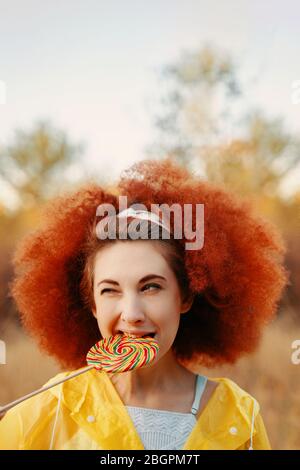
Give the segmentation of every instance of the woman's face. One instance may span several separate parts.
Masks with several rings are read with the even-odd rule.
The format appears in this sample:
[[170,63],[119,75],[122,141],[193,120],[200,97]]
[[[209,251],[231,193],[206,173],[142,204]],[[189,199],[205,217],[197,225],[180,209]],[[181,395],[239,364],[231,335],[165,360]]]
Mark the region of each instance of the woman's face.
[[179,326],[180,314],[184,313],[190,309],[192,301],[182,303],[179,287],[176,277],[157,247],[157,242],[138,240],[140,241],[119,241],[99,251],[95,260],[94,295],[96,310],[92,312],[97,319],[102,338],[122,332],[137,333],[138,337],[153,332],[160,348],[158,357],[161,358],[172,346]]

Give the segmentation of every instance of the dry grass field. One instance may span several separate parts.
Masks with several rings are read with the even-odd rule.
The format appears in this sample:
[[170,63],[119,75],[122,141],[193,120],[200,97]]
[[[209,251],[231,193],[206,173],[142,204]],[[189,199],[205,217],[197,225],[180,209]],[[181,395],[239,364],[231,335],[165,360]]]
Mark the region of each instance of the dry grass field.
[[[261,411],[271,443],[273,449],[300,449],[300,365],[294,365],[291,361],[292,350],[291,345],[295,339],[300,339],[300,325],[293,321],[286,315],[279,318],[266,329],[259,348],[256,353],[242,359],[235,366],[225,366],[212,370],[203,369],[199,372],[212,377],[229,377],[254,396],[259,402],[261,406]],[[17,398],[41,386],[51,377],[60,371],[60,367],[51,359],[41,353],[34,342],[18,327],[7,324],[4,330],[7,349],[7,365],[0,365],[0,403],[4,404]]]

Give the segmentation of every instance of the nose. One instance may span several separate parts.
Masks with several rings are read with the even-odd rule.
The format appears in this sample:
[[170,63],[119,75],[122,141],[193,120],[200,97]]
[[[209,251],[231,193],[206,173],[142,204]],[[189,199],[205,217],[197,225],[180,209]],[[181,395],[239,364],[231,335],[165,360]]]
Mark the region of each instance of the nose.
[[145,320],[145,315],[141,304],[135,296],[128,296],[126,300],[124,298],[124,301],[121,316],[121,320],[122,320],[126,323],[130,324],[134,324]]

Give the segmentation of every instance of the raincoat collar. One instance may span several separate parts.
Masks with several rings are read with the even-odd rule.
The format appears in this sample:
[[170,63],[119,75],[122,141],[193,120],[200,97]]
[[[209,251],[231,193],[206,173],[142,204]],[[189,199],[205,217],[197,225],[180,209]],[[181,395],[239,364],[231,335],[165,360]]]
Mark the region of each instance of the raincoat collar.
[[[144,446],[140,438],[128,412],[117,391],[106,372],[99,372],[94,369],[51,389],[50,392],[58,398],[61,393],[61,402],[70,412],[70,417],[103,449],[111,450],[115,449],[124,450],[143,450]],[[253,408],[256,416],[259,410],[259,406],[255,399],[244,391],[228,378],[209,378],[219,384],[198,419],[182,450],[223,449],[236,449],[249,440],[251,431],[251,419]],[[253,436],[257,433],[254,428]]]

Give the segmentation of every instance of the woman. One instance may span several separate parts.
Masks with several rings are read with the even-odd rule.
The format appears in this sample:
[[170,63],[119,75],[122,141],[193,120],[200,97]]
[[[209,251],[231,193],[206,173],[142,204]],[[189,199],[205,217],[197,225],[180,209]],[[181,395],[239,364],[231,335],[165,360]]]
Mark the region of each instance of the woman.
[[[118,333],[140,336],[147,334],[154,336],[159,346],[158,356],[149,366],[122,373],[109,373],[90,370],[12,408],[0,423],[0,449],[206,449],[271,449],[257,401],[228,378],[209,378],[199,373],[202,367],[212,367],[233,362],[256,349],[264,326],[274,315],[287,278],[282,262],[284,247],[275,230],[253,214],[249,205],[239,202],[230,194],[198,179],[168,158],[160,162],[147,160],[133,166],[121,179],[115,190],[103,189],[94,184],[87,185],[73,194],[59,197],[48,205],[41,228],[26,238],[17,251],[14,261],[16,272],[12,290],[25,327],[37,338],[42,349],[59,360],[62,366],[73,371],[86,365],[86,353],[98,340]],[[187,250],[185,236],[174,238],[175,224],[170,228],[149,210],[151,204],[166,205],[204,204],[204,243],[201,249]],[[131,209],[143,203],[147,211],[119,211],[118,198],[126,195]],[[100,219],[95,212],[101,204],[110,204],[118,215]],[[139,222],[140,239],[132,236],[132,221]],[[72,372],[64,372],[50,380],[49,385],[66,376]],[[196,227],[193,213],[192,226]]]

